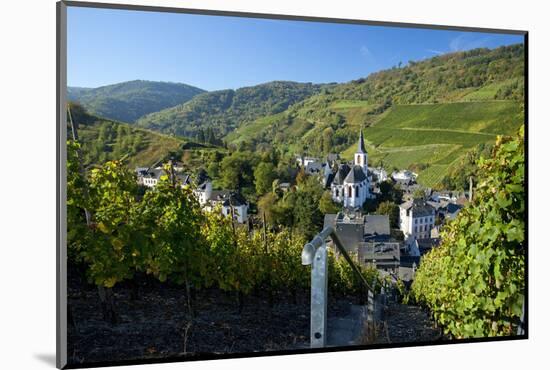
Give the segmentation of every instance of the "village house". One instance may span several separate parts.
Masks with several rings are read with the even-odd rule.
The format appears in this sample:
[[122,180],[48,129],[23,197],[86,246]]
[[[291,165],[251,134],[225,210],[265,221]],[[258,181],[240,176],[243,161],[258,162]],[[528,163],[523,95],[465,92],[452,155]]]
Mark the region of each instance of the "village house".
[[299,166],[303,168],[307,167],[310,164],[319,162],[319,158],[314,157],[310,157],[306,156],[305,157],[300,155],[301,156],[296,156],[296,161]]
[[393,172],[391,176],[393,180],[399,183],[410,184],[415,183],[417,175],[414,173],[408,170],[403,170],[399,171]]
[[221,208],[222,215],[231,217],[239,223],[245,223],[248,219],[248,215],[249,205],[245,198],[237,192],[228,190],[215,190],[211,192],[211,196],[208,200],[204,208],[205,210],[211,212],[218,206],[222,207]]
[[143,185],[147,187],[155,187],[164,171],[161,170],[139,167],[136,170],[137,176],[137,180],[139,185]]
[[423,199],[415,199],[406,202],[400,205],[399,220],[400,229],[405,236],[405,239],[410,241],[411,244],[415,239],[429,238],[431,234],[431,230],[435,224],[436,213],[434,208]]
[[[154,168],[136,167],[137,180],[138,184],[148,187],[155,187],[164,173],[164,170],[160,167]],[[190,184],[190,177],[188,174],[177,172],[175,174],[178,181],[182,186]]]
[[201,206],[204,206],[207,202],[212,196],[212,182],[208,179],[205,180],[205,181],[198,185],[197,186],[195,190],[193,191],[198,201]]

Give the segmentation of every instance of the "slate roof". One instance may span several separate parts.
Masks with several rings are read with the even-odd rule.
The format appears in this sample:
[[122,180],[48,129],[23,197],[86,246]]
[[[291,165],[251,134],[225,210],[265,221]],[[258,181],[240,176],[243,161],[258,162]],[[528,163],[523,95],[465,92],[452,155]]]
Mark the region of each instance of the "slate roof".
[[364,231],[365,236],[373,235],[371,236],[384,235],[390,235],[390,224],[388,215],[365,215]]
[[387,266],[388,267],[398,267],[400,259],[400,243],[394,242],[367,242],[361,244],[358,252],[359,260],[362,264],[371,263],[375,259],[377,267]]
[[333,183],[336,185],[343,185],[344,181],[344,180],[350,171],[351,170],[348,164],[341,164],[338,168],[338,170],[334,177]]
[[326,164],[316,161],[315,161],[307,164],[305,170],[306,172],[311,174],[320,172],[324,166]]
[[157,179],[158,181],[164,172],[162,169],[146,169],[140,168],[138,174],[138,175],[143,177]]
[[430,250],[438,245],[439,245],[440,239],[438,238],[422,238],[416,240],[421,255],[423,255],[430,251]]
[[324,185],[326,189],[327,188],[330,187],[330,186],[332,183],[335,177],[335,174],[331,173],[332,174],[329,174]]
[[211,199],[215,201],[221,201],[223,206],[231,206],[238,207],[236,206],[246,205],[247,203],[246,199],[240,194],[234,191],[228,190],[214,190],[212,192]]
[[206,188],[208,181],[206,181],[201,184],[197,186],[197,189],[201,191],[205,191],[206,189]]
[[365,149],[363,136],[362,129],[360,131],[360,136],[358,144],[358,153],[366,153],[366,149]]
[[344,180],[344,182],[351,183],[361,183],[362,181],[366,180],[366,177],[364,172],[361,166],[355,165],[354,165],[348,173]]
[[430,205],[423,199],[415,199],[404,203],[400,205],[400,208],[407,210],[413,210],[413,217],[420,217],[429,216],[433,214],[434,208]]
[[[362,218],[359,220],[354,220],[350,222],[342,222],[341,214],[325,214],[324,223],[324,227],[331,226],[335,227],[336,234],[338,238],[348,252],[356,252],[359,245],[363,240],[364,233],[363,228],[363,223]],[[337,224],[337,216],[339,221]]]

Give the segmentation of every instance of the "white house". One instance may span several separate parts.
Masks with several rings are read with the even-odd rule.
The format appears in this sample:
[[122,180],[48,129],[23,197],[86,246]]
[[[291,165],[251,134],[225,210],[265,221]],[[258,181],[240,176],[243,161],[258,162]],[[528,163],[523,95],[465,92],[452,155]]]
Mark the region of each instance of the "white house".
[[400,213],[399,215],[400,229],[404,234],[406,239],[413,240],[430,238],[431,234],[431,229],[434,227],[436,214],[435,209],[424,200],[422,199],[414,199],[400,205]]
[[[140,167],[136,168],[137,180],[138,184],[146,186],[151,188],[156,186],[160,179],[160,178],[165,172],[161,167],[153,168],[155,169]],[[175,175],[182,187],[190,184],[190,176],[191,175],[179,172],[176,172]]]
[[353,208],[358,208],[362,207],[367,198],[371,198],[368,174],[368,158],[364,143],[362,131],[360,133],[357,153],[354,154],[354,163],[351,167],[346,164],[341,164],[332,181],[331,186],[332,199],[336,202],[343,204],[344,207]]
[[414,182],[416,179],[417,175],[414,173],[408,170],[402,170],[397,172],[393,172],[391,176],[392,176],[393,180],[403,182]]
[[216,206],[221,205],[221,211],[224,216],[233,216],[234,220],[240,223],[245,223],[248,219],[248,212],[249,206],[243,196],[236,192],[227,190],[215,191],[217,190],[211,192],[211,196],[204,208],[206,210],[211,212]]
[[140,167],[136,168],[138,184],[143,185],[149,187],[155,187],[163,173],[163,169],[153,169],[147,168]]
[[319,162],[319,159],[315,157],[307,157],[300,156],[296,157],[296,160],[299,165],[300,166],[306,168],[309,164],[317,162]]
[[207,180],[202,183],[203,184],[198,185],[196,189],[193,191],[200,205],[203,206],[207,203],[207,201],[211,199],[212,195],[212,182],[208,180]]

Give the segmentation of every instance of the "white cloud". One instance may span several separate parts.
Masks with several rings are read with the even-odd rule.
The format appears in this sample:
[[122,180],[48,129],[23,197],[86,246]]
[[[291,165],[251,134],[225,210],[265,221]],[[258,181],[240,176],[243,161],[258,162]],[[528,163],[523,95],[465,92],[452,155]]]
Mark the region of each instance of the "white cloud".
[[445,52],[443,51],[432,49],[426,49],[426,51],[431,53],[433,54],[442,55],[440,54],[445,54]]
[[490,37],[480,38],[472,34],[462,33],[450,41],[449,46],[450,50],[454,52],[478,48],[486,46],[490,39]]
[[360,52],[363,56],[368,57],[372,57],[372,53],[370,51],[367,47],[367,46],[364,45],[360,47]]

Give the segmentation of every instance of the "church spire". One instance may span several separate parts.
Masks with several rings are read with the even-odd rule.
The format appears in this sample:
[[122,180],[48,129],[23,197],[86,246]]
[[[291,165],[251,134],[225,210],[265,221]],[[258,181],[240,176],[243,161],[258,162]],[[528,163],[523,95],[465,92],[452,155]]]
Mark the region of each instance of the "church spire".
[[358,145],[358,149],[357,153],[366,153],[366,149],[365,149],[363,136],[362,129],[360,131],[360,135]]

